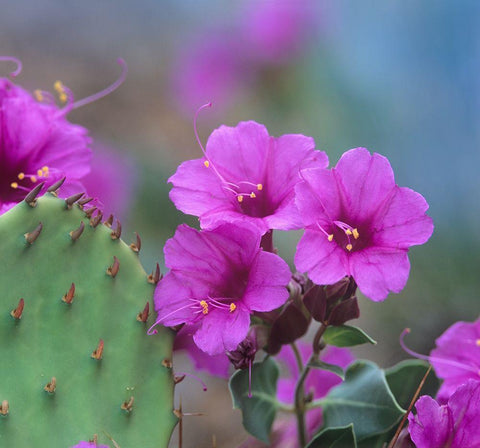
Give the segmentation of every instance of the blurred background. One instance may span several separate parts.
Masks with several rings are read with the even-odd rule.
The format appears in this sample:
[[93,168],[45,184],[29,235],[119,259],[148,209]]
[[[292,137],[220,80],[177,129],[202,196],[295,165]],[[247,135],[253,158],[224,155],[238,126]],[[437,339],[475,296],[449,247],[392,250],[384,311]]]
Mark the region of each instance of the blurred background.
[[[69,120],[87,127],[94,139],[95,177],[106,181],[113,197],[106,205],[122,219],[125,241],[133,240],[135,230],[143,237],[142,261],[149,272],[157,261],[163,263],[162,246],[181,221],[195,226],[195,219],[181,215],[169,201],[167,180],[183,160],[202,156],[194,138],[192,119],[197,108],[209,100],[215,105],[199,117],[199,131],[203,142],[219,124],[234,125],[249,118],[265,124],[272,135],[300,132],[315,138],[318,148],[327,152],[333,166],[344,150],[361,145],[390,158],[398,183],[424,194],[437,228],[428,244],[410,251],[412,268],[408,285],[401,294],[389,296],[384,303],[374,303],[362,297],[360,326],[379,342],[377,346],[355,350],[356,354],[388,367],[406,356],[399,347],[398,336],[405,326],[413,329],[407,343],[417,351],[428,353],[437,337],[455,320],[475,320],[480,311],[480,125],[480,3],[476,0],[375,1],[245,0],[234,2],[215,0],[104,0],[98,1],[0,0],[0,54],[20,57],[25,68],[16,81],[27,88],[51,90],[58,78],[80,99],[102,89],[119,77],[118,56],[125,59],[129,68],[127,81],[110,96],[69,113]],[[186,381],[177,387],[177,403],[181,396],[184,412],[202,412],[203,416],[184,417],[184,447],[234,447],[246,438],[238,411],[233,411],[225,382],[200,374],[210,387],[208,392]],[[299,234],[276,234],[280,254],[291,263]],[[181,355],[175,360],[178,371],[194,369]],[[0,62],[0,76],[6,76],[12,66]]]

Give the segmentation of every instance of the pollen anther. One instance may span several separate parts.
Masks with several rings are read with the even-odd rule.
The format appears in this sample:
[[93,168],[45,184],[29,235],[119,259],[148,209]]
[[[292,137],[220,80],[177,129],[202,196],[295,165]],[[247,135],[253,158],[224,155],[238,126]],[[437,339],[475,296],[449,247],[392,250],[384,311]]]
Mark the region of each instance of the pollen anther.
[[20,172],[17,177],[18,177],[19,180],[23,180],[25,178],[25,174],[22,172]]
[[357,239],[359,238],[359,233],[357,229],[358,228],[354,228],[352,231],[354,238]]
[[11,188],[16,189],[18,188],[18,184],[17,182],[13,182],[10,184]]
[[350,229],[346,229],[345,232],[345,234],[350,236],[351,234],[352,236],[352,231]]
[[334,236],[333,234],[329,234],[327,237],[328,241],[331,241],[329,242],[333,241]]
[[208,304],[205,300],[201,300],[200,303],[201,308],[202,306],[202,314],[207,315],[209,311]]
[[240,204],[243,200],[243,195],[238,195],[237,198],[237,199]]
[[33,183],[37,182],[37,177],[33,175],[31,176],[30,177],[30,181]]
[[353,247],[352,244],[347,244],[346,247],[347,250],[350,251],[354,248]]
[[229,310],[231,313],[235,311],[237,307],[235,304],[236,303],[231,302],[233,303],[230,303]]
[[250,198],[256,198],[256,196],[254,192],[251,192],[250,196],[249,194]]
[[263,189],[263,184],[259,183],[258,185],[257,183],[257,189],[258,191],[262,191]]
[[480,347],[480,339],[477,339],[476,341],[476,345]]
[[210,164],[211,163],[207,160],[204,161],[204,166],[207,168],[209,168]]

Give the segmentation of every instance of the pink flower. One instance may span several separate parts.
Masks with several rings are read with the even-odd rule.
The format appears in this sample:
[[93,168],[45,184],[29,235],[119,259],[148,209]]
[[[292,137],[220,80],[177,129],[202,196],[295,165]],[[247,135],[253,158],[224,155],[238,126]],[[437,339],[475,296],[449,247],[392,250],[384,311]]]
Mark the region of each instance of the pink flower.
[[410,266],[407,252],[410,246],[426,243],[433,231],[433,221],[425,213],[429,206],[422,196],[410,189],[396,186],[392,169],[387,159],[376,153],[372,155],[364,148],[357,148],[346,152],[340,159],[336,167],[330,170],[310,169],[302,171],[303,181],[296,186],[296,202],[306,228],[305,233],[298,245],[294,263],[299,271],[307,272],[316,284],[332,284],[340,280],[346,275],[352,276],[363,293],[374,301],[384,300],[389,292],[400,292],[407,282]]
[[256,228],[247,224],[237,224],[223,223],[213,230],[199,231],[184,225],[179,226],[173,238],[167,241],[164,249],[166,266],[171,270],[158,284],[154,296],[155,306],[158,316],[156,323],[171,326],[187,323],[200,325],[192,337],[199,348],[209,354],[213,355],[236,349],[238,344],[246,337],[250,324],[250,316],[253,311],[269,311],[282,305],[288,297],[287,286],[291,275],[287,264],[277,255],[262,251],[259,247],[261,238]]
[[313,31],[315,23],[314,14],[315,16],[314,3],[310,0],[289,0],[280,2],[255,0],[247,3],[246,12],[241,23],[241,34],[244,41],[248,46],[250,57],[256,59],[258,63],[265,64],[266,62],[275,63],[284,62],[299,53]]
[[176,351],[186,351],[193,362],[196,370],[205,370],[211,375],[227,379],[229,376],[229,370],[230,362],[227,356],[223,353],[216,355],[209,355],[202,350],[194,343],[193,336],[199,327],[198,323],[193,325],[184,325],[175,337],[173,349]]
[[416,403],[417,414],[410,413],[408,418],[410,435],[417,448],[438,448],[442,447],[457,448],[478,448],[480,444],[480,433],[478,424],[480,417],[480,382],[470,379],[452,394],[446,405],[439,405],[435,400],[428,396],[422,396]]
[[473,322],[458,322],[454,324],[441,335],[436,341],[436,348],[432,350],[428,359],[434,367],[436,375],[440,378],[444,380],[440,389],[437,394],[437,398],[440,402],[445,403],[458,387],[466,383],[470,378],[480,382],[480,318]]
[[65,196],[85,190],[79,179],[89,173],[91,152],[89,146],[91,141],[85,128],[69,123],[65,117],[65,113],[54,104],[37,102],[29,92],[5,78],[0,78],[0,213],[5,212],[23,199],[28,191],[44,180],[47,188],[63,177],[68,176],[60,193]]
[[132,166],[132,161],[128,157],[117,150],[103,144],[93,143],[93,156],[91,162],[91,169],[89,174],[81,179],[82,183],[88,192],[88,195],[94,197],[95,201],[94,205],[99,207],[105,216],[113,214],[123,220],[125,218],[133,196],[135,179],[135,170]]
[[314,139],[302,135],[290,134],[276,138],[269,136],[267,129],[262,125],[252,121],[238,123],[236,127],[222,126],[211,134],[207,142],[204,158],[187,161],[181,164],[177,171],[169,180],[174,185],[169,195],[176,207],[185,213],[198,216],[203,228],[212,228],[221,220],[231,222],[243,221],[253,223],[263,234],[272,229],[290,230],[300,228],[302,223],[294,202],[294,188],[300,179],[298,173],[300,168],[318,166],[325,168],[328,164],[328,158],[324,152],[314,150]]
[[175,102],[186,115],[190,117],[195,110],[202,104],[212,100],[217,106],[216,110],[222,110],[226,106],[232,103],[241,93],[250,82],[251,74],[250,64],[245,63],[244,56],[240,43],[231,32],[225,32],[213,30],[208,33],[195,36],[195,40],[178,51],[178,55],[173,64],[172,77],[172,88]]
[[[121,75],[111,86],[91,96],[75,102],[71,90],[57,81],[54,86],[58,96],[58,101],[50,92],[36,91],[36,100],[29,92],[5,78],[0,78],[0,214],[6,211],[22,200],[28,192],[41,182],[45,182],[44,190],[62,178],[67,177],[59,193],[61,197],[66,197],[86,190],[81,180],[90,172],[91,151],[89,147],[91,140],[86,129],[68,122],[66,116],[73,109],[83,106],[108,94],[117,88],[126,77],[126,63],[119,58],[118,62],[122,69]],[[16,76],[21,71],[21,63],[14,58],[0,57],[0,60],[9,60],[18,63],[18,68],[11,76]],[[63,103],[63,107],[57,106],[57,102]]]
[[110,448],[106,445],[98,445],[97,443],[91,442],[82,441],[77,444],[71,447],[72,448]]

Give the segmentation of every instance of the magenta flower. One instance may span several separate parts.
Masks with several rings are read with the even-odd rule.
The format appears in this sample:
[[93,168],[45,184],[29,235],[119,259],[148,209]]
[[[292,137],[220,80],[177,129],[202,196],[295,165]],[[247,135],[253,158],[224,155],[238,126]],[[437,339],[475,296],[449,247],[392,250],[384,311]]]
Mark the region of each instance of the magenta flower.
[[241,23],[240,32],[243,40],[248,46],[250,58],[255,58],[259,64],[284,62],[301,51],[313,30],[315,23],[315,17],[314,3],[310,0],[283,1],[279,2],[254,0],[249,2],[245,8],[246,12]]
[[176,59],[172,65],[171,81],[174,100],[180,110],[190,118],[199,105],[212,101],[218,106],[216,110],[222,110],[233,102],[242,92],[250,82],[252,77],[250,64],[245,63],[243,49],[239,41],[231,31],[225,32],[217,30],[212,30],[205,34],[195,35],[195,42],[190,42],[178,51]]
[[[294,354],[290,346],[284,345],[277,358],[287,369],[289,378],[282,378],[278,381],[277,394],[278,400],[287,405],[294,405],[295,387],[300,374]],[[299,448],[296,419],[294,415],[284,416],[275,420],[272,431],[270,447],[280,447]],[[305,382],[305,393],[312,393],[313,399],[319,399],[325,397],[331,388],[341,383],[341,378],[329,371],[312,368]],[[331,346],[320,355],[322,361],[345,368],[355,359],[348,349]],[[317,408],[307,411],[305,418],[308,435],[310,439],[322,425],[322,410]],[[312,352],[312,345],[299,341],[298,345],[304,365],[306,364]],[[240,448],[266,447],[267,445],[250,437]]]
[[95,198],[93,205],[97,206],[103,211],[104,217],[113,214],[121,219],[125,219],[133,198],[135,179],[135,170],[132,166],[132,160],[121,152],[103,144],[94,143],[92,156],[90,173],[81,179],[83,185],[90,196]]
[[474,322],[458,322],[454,324],[441,335],[436,341],[436,348],[432,350],[428,359],[434,367],[436,375],[440,378],[444,380],[440,389],[437,395],[437,399],[444,404],[448,399],[460,385],[465,384],[469,379],[480,380],[480,318]]
[[417,414],[409,414],[409,428],[410,435],[417,448],[438,448],[442,447],[455,448],[478,448],[480,444],[480,433],[478,424],[480,417],[480,382],[470,379],[452,394],[446,405],[439,405],[435,400],[428,396],[422,396],[416,403]]
[[194,342],[193,337],[194,333],[198,330],[199,326],[198,324],[192,325],[184,325],[175,337],[173,349],[175,352],[180,351],[186,351],[193,363],[196,370],[206,370],[210,375],[227,379],[229,376],[229,370],[230,362],[227,356],[223,353],[216,355],[209,355],[198,347]]
[[374,301],[384,300],[389,292],[400,292],[407,282],[410,266],[407,252],[410,246],[426,243],[433,231],[433,221],[425,213],[429,206],[422,196],[410,189],[396,186],[392,169],[388,160],[379,154],[371,154],[364,148],[356,148],[344,153],[336,167],[330,170],[310,169],[302,171],[303,181],[296,186],[296,202],[306,228],[304,235],[298,244],[295,263],[299,271],[307,272],[316,284],[332,284],[340,280],[346,275],[352,276],[363,293]]
[[5,212],[23,199],[28,191],[44,180],[47,188],[63,177],[68,176],[61,193],[65,196],[85,190],[79,179],[88,174],[91,154],[89,146],[90,140],[86,128],[68,123],[64,111],[53,104],[37,102],[30,93],[5,78],[0,78],[0,213]]
[[[126,66],[123,60],[117,60],[123,70],[118,80],[101,92],[75,102],[71,91],[60,82],[55,82],[55,89],[58,95],[58,102],[63,103],[63,107],[57,106],[55,97],[50,92],[36,91],[36,100],[29,92],[5,78],[0,78],[0,214],[6,211],[22,200],[29,191],[41,182],[45,182],[44,190],[65,176],[66,180],[60,191],[60,197],[66,197],[85,190],[82,180],[90,171],[91,151],[89,147],[91,140],[86,129],[68,122],[66,116],[73,109],[87,104],[106,95],[118,87],[123,81],[126,75]],[[19,69],[11,75],[16,77],[21,67],[20,62],[13,58],[0,57],[0,60],[10,60],[18,63]]]
[[201,350],[213,355],[236,349],[238,344],[246,337],[250,323],[250,316],[253,311],[269,311],[282,305],[288,297],[287,286],[291,275],[287,264],[277,255],[263,251],[259,248],[261,236],[253,225],[223,223],[213,230],[207,231],[199,231],[184,225],[179,226],[173,238],[167,242],[164,249],[166,266],[171,270],[158,284],[154,296],[155,306],[158,316],[156,323],[171,326],[182,324],[200,324],[193,336],[194,341]]
[[175,174],[168,180],[174,185],[169,195],[176,207],[185,213],[198,216],[203,228],[212,228],[221,220],[230,222],[247,221],[256,225],[263,234],[271,229],[289,230],[301,228],[302,223],[294,202],[294,188],[300,179],[298,173],[300,168],[318,166],[324,168],[328,165],[328,158],[324,152],[314,150],[314,142],[312,138],[294,134],[284,135],[278,138],[271,137],[264,126],[252,121],[238,123],[236,127],[222,126],[212,133],[208,140],[204,158],[187,161],[181,164]]
[[91,442],[82,441],[77,444],[71,447],[72,448],[110,448],[106,445],[98,445],[97,443]]

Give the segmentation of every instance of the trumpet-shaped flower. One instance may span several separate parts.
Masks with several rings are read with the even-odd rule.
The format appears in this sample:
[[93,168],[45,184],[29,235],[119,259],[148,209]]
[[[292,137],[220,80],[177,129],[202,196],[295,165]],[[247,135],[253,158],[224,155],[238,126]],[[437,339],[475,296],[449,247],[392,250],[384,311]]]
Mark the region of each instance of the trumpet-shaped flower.
[[441,335],[436,341],[436,348],[430,353],[429,360],[433,366],[438,377],[444,380],[440,389],[437,395],[437,399],[442,403],[446,402],[449,398],[460,385],[464,384],[470,379],[480,381],[480,319],[474,322],[458,322],[454,324]]
[[230,222],[247,221],[256,225],[263,234],[272,229],[288,230],[301,228],[302,223],[294,202],[294,187],[300,181],[299,168],[318,166],[324,168],[328,165],[328,158],[324,152],[314,150],[314,142],[312,138],[301,135],[288,134],[277,138],[269,136],[267,129],[262,125],[252,121],[238,123],[236,127],[222,126],[213,132],[208,140],[203,158],[187,161],[181,164],[174,175],[168,180],[174,185],[169,195],[176,207],[185,213],[199,217],[202,228],[212,228],[221,220]]
[[480,382],[470,379],[453,393],[445,405],[440,405],[432,398],[428,396],[422,396],[416,403],[417,414],[409,414],[409,428],[410,435],[417,448],[438,448],[442,447],[455,448],[478,448],[480,444],[480,433],[478,425],[480,417]]
[[[90,172],[91,151],[89,147],[91,140],[85,128],[70,123],[66,117],[71,110],[89,103],[109,93],[122,83],[126,74],[126,66],[123,60],[118,60],[123,70],[118,80],[101,92],[75,102],[71,91],[58,80],[54,86],[59,99],[56,99],[51,93],[37,90],[35,96],[6,78],[0,78],[0,213],[5,212],[23,199],[28,192],[41,182],[45,182],[44,190],[62,178],[67,177],[59,193],[62,198],[86,190],[81,179]],[[0,57],[0,60],[10,60],[18,63],[19,69],[10,76],[18,75],[21,67],[20,62],[13,58]],[[58,107],[57,102],[63,105]]]
[[262,251],[260,247],[260,234],[254,226],[247,224],[222,223],[217,228],[207,231],[199,231],[184,225],[179,226],[173,238],[165,244],[165,264],[171,270],[158,284],[154,297],[156,310],[158,314],[156,323],[171,326],[182,324],[199,324],[193,336],[194,341],[201,350],[213,355],[236,349],[238,344],[246,337],[250,323],[250,314],[254,311],[269,311],[282,305],[289,296],[286,287],[290,279],[290,272],[286,263],[275,254]]
[[364,148],[357,148],[346,152],[340,159],[336,167],[330,170],[320,169],[308,169],[301,172],[303,181],[296,186],[296,202],[306,230],[298,245],[295,261],[298,271],[308,272],[311,279],[317,284],[333,284],[347,275],[352,276],[363,293],[374,301],[384,300],[389,292],[400,292],[407,282],[410,266],[407,252],[410,246],[426,243],[433,231],[433,221],[426,214],[429,205],[420,194],[408,188],[396,186],[390,163],[386,158],[376,153],[372,155]]

